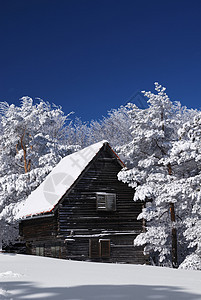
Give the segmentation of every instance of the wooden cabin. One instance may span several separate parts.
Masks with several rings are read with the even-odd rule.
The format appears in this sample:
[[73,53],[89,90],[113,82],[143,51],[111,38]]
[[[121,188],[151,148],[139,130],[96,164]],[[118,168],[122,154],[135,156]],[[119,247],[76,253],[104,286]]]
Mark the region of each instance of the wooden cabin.
[[18,216],[20,220],[20,232],[21,240],[26,242],[26,253],[28,254],[67,259],[92,261],[103,262],[145,264],[146,260],[141,247],[133,247],[133,239],[143,230],[142,222],[137,220],[138,215],[142,209],[142,203],[133,201],[134,190],[122,182],[118,181],[117,174],[125,166],[106,141],[102,141],[63,158],[47,177],[41,185],[29,196]]

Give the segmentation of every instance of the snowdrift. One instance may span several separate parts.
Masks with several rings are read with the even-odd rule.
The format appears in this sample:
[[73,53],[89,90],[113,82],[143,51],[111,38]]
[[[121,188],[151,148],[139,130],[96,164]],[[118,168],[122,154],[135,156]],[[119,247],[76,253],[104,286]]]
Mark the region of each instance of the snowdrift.
[[154,300],[158,299],[165,300],[201,300],[201,272],[197,271],[177,270],[173,269],[138,265],[114,264],[109,264],[69,261],[42,257],[23,255],[0,254],[0,299],[27,299],[82,300],[115,300],[119,299],[128,300]]

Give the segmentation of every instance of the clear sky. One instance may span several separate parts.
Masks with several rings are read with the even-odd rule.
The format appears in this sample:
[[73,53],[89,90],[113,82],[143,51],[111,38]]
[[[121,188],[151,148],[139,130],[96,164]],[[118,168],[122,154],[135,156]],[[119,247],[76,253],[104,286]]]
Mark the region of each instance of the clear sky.
[[33,98],[38,97],[62,106],[65,113],[72,111],[84,121],[101,118],[112,108],[117,108],[128,101],[131,96],[142,90],[153,90],[153,83],[157,81],[167,87],[167,91],[172,100],[179,100],[184,106],[201,108],[201,97],[200,93],[201,83],[201,0],[180,0],[157,1],[153,0],[34,0],[0,0],[0,101],[6,101],[10,103],[19,103],[19,98],[26,95]]

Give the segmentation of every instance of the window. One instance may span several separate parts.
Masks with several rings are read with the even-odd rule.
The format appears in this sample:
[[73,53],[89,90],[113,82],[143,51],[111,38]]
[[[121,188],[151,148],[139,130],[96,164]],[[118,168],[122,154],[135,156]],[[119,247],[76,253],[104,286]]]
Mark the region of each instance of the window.
[[116,194],[112,193],[107,193],[100,192],[96,193],[97,205],[97,210],[108,211],[115,211],[116,209]]
[[108,239],[90,239],[89,242],[89,257],[92,258],[109,258],[110,256],[110,240]]
[[41,247],[36,247],[36,255],[39,256],[44,256],[44,247],[40,246]]
[[53,246],[52,245],[51,250],[52,257],[59,258],[60,257],[61,247],[59,246]]

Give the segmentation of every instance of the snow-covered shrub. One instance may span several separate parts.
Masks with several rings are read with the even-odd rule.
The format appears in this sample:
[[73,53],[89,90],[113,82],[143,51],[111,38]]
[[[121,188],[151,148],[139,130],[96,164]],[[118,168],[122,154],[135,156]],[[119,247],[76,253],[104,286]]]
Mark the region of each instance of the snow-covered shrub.
[[181,269],[196,270],[201,270],[201,258],[198,254],[194,253],[191,253],[193,254],[187,256],[184,261],[180,264],[179,268]]

